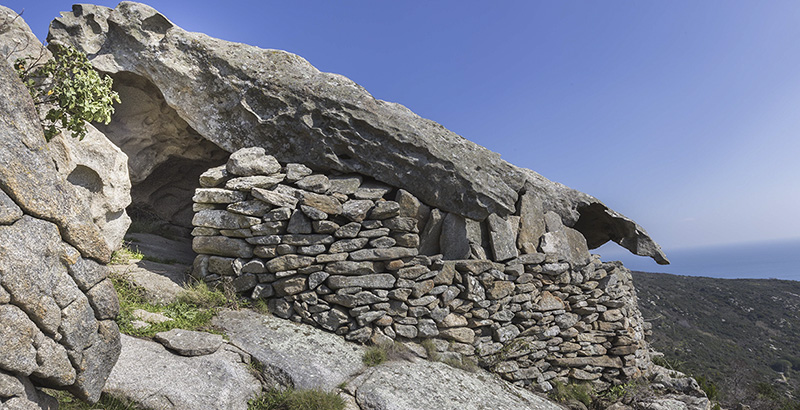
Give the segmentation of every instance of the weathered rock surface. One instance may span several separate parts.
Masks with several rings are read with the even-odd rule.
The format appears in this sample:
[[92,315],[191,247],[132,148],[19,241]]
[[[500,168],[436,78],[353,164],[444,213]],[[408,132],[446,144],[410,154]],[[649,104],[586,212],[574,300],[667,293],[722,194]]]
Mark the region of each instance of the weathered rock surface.
[[615,242],[637,255],[650,257],[660,264],[669,264],[668,260],[658,244],[651,238],[644,229],[634,221],[617,212],[613,211],[597,199],[587,194],[569,188],[562,184],[548,180],[532,170],[523,169],[527,176],[526,191],[535,193],[542,201],[544,212],[553,211],[560,215],[565,225],[572,227],[582,233],[586,239],[589,249],[594,249],[609,241]]
[[[158,164],[165,164],[170,152],[185,159],[219,158],[221,150],[232,152],[245,147],[261,147],[285,162],[312,164],[320,169],[362,173],[409,192],[430,205],[480,221],[493,213],[503,216],[515,213],[518,197],[523,188],[540,196],[545,210],[554,210],[586,236],[591,249],[611,239],[637,254],[653,257],[658,263],[668,263],[657,244],[636,223],[613,211],[594,198],[548,180],[533,171],[522,169],[501,160],[499,155],[462,138],[430,120],[423,119],[401,105],[374,99],[367,91],[343,76],[320,72],[302,58],[284,51],[270,50],[214,39],[202,34],[185,32],[149,6],[125,1],[114,10],[99,6],[77,5],[52,23],[49,38],[71,44],[89,53],[96,68],[114,75],[125,101],[128,94],[158,101],[150,106],[168,106],[169,118],[151,117],[148,121],[139,113],[119,110],[114,122],[126,124],[133,115],[137,124],[145,123],[150,128],[177,127],[180,143],[163,138],[155,143],[150,135],[165,135],[157,132],[123,133],[132,141],[120,145],[141,171],[135,181],[152,176]],[[154,161],[139,152],[160,149]],[[177,153],[179,147],[192,147],[193,154]],[[162,188],[170,184],[163,178],[155,177]],[[114,142],[116,132],[106,132]]]
[[18,12],[4,6],[0,5],[0,57],[12,65],[19,58],[23,58],[30,57],[35,59],[41,57],[41,61],[43,62],[50,58],[51,54],[40,42],[33,33]]
[[92,125],[86,124],[88,131],[82,140],[71,137],[68,133],[60,133],[47,144],[59,173],[74,186],[76,191],[89,206],[89,212],[104,237],[109,248],[115,250],[120,247],[131,221],[125,209],[131,202],[130,190],[131,186],[127,164],[127,156]]
[[12,373],[25,385],[31,377],[40,386],[68,389],[80,398],[96,401],[119,353],[119,334],[116,324],[110,318],[116,316],[119,305],[116,294],[106,279],[108,268],[98,263],[110,260],[110,248],[75,186],[58,173],[45,142],[41,126],[28,92],[9,65],[0,63],[0,181],[3,223],[0,227],[0,309],[3,313],[0,355],[4,360],[3,369]]
[[196,255],[192,250],[191,240],[181,237],[173,237],[167,238],[153,234],[131,232],[124,235],[129,241],[129,247],[139,252],[157,260],[173,262],[185,265],[191,265]]
[[4,113],[0,122],[0,187],[26,213],[35,217],[51,221],[59,227],[66,241],[79,250],[83,256],[106,262],[110,259],[111,251],[99,229],[94,223],[86,203],[81,200],[74,187],[59,175],[48,153],[42,129],[28,92],[10,66],[0,63],[0,112]]
[[197,409],[212,408],[238,410],[247,408],[247,401],[261,391],[261,386],[257,379],[248,371],[239,352],[225,345],[213,354],[191,357],[186,357],[173,354],[159,343],[122,335],[122,353],[107,382],[104,391],[113,397],[123,398],[139,403],[146,409]]
[[515,387],[493,375],[483,371],[471,373],[440,363],[421,360],[414,363],[404,362],[393,362],[368,370],[348,384],[347,390],[353,392],[362,410],[401,410],[450,409],[454,410],[479,409],[561,410],[561,407],[526,390]]
[[17,378],[9,374],[0,371],[0,409],[5,410],[58,410],[58,401],[53,397],[36,388],[27,378]]
[[166,264],[145,260],[141,260],[129,264],[119,265],[111,265],[109,268],[119,276],[127,278],[130,282],[144,290],[144,297],[149,303],[163,304],[167,304],[177,300],[178,295],[183,291],[183,286],[186,282],[186,275],[189,265],[175,264]]
[[223,339],[222,335],[203,332],[180,329],[173,329],[169,331],[157,333],[154,339],[165,347],[183,356],[199,356],[211,354],[217,351],[223,343]]
[[246,311],[229,311],[225,310],[212,320],[212,324],[223,329],[230,338],[230,343],[249,353],[263,365],[265,378],[276,385],[307,389],[315,388],[330,391],[360,372],[364,367],[362,359],[365,348],[346,342],[340,337],[324,331],[293,323],[277,318]]

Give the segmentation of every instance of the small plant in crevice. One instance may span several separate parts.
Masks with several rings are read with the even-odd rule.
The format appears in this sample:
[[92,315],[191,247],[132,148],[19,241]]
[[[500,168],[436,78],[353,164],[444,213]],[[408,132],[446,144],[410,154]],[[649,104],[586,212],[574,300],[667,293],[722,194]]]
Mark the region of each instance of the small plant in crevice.
[[439,352],[434,342],[430,339],[426,339],[421,342],[422,347],[425,349],[428,361],[440,362],[448,365],[452,367],[467,371],[473,373],[477,371],[481,368],[477,362],[473,359],[453,352]]
[[122,246],[117,250],[112,253],[110,264],[115,265],[124,265],[133,262],[141,260],[145,257],[143,254],[136,249],[131,248],[129,242],[123,242]]
[[388,355],[386,349],[380,345],[368,347],[362,358],[364,364],[369,367],[373,367],[381,364],[387,361]]
[[468,372],[473,373],[479,370],[480,368],[476,362],[472,359],[468,357],[460,356],[458,358],[454,357],[447,357],[439,361],[452,367],[460,369]]
[[440,355],[436,347],[434,342],[430,339],[426,339],[421,342],[422,347],[425,349],[429,361],[439,361]]
[[257,298],[249,301],[248,308],[254,311],[263,315],[270,315],[268,303],[265,299]]
[[594,392],[591,386],[587,384],[582,384],[572,383],[566,384],[559,381],[554,381],[552,384],[554,389],[547,395],[556,402],[566,403],[572,401],[577,401],[588,407],[592,406]]
[[112,79],[107,75],[101,76],[93,67],[84,53],[71,46],[51,42],[48,47],[52,53],[52,58],[41,63],[41,56],[37,59],[32,57],[20,58],[15,61],[14,66],[20,78],[27,87],[35,104],[44,118],[43,125],[45,138],[48,142],[61,131],[69,131],[73,137],[82,140],[87,132],[85,122],[100,122],[108,124],[114,111],[113,104],[121,102],[117,93],[112,90]]
[[376,366],[387,361],[406,360],[411,360],[417,356],[407,347],[402,343],[397,341],[384,343],[368,347],[362,359],[365,365],[370,366]]

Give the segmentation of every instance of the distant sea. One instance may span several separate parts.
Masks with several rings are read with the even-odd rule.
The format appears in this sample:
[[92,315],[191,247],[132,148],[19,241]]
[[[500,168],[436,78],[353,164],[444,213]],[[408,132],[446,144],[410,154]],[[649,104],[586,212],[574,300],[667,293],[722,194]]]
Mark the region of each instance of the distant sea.
[[729,279],[747,278],[760,279],[779,279],[800,281],[800,239],[717,246],[674,249],[663,249],[671,263],[670,265],[658,265],[652,259],[635,256],[616,244],[607,244],[590,252],[601,255],[603,261],[621,260],[628,269],[639,271]]

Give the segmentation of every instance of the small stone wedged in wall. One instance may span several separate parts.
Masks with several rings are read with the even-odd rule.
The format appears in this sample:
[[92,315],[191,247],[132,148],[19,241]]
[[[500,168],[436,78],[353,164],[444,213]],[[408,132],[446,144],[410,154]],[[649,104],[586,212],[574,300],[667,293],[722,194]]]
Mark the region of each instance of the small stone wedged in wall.
[[[590,382],[601,389],[642,374],[650,364],[644,339],[644,323],[639,313],[629,271],[620,264],[601,262],[597,255],[590,255],[581,233],[564,225],[556,213],[546,213],[533,192],[522,196],[517,214],[505,217],[492,214],[483,223],[427,206],[406,191],[381,184],[359,175],[322,175],[301,164],[280,164],[262,150],[251,150],[246,154],[234,153],[235,165],[213,168],[204,175],[195,196],[193,247],[199,253],[192,271],[196,278],[265,300],[274,316],[314,325],[361,343],[390,341],[419,342],[429,339],[440,357],[468,357],[518,385],[544,391],[550,390],[553,381],[577,380]],[[263,177],[281,180],[273,186],[229,188],[237,172],[250,178]],[[270,175],[254,175],[252,169],[269,169]]]

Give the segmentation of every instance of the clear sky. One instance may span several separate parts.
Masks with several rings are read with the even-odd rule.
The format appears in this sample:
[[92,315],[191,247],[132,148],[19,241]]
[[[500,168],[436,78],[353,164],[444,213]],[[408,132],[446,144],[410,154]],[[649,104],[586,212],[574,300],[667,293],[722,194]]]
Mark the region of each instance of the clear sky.
[[[496,152],[514,164],[532,169],[551,179],[595,196],[612,208],[638,221],[667,251],[686,247],[800,237],[800,2],[792,1],[510,1],[498,2],[476,1],[196,1],[150,0],[150,4],[186,30],[204,32],[214,37],[297,53],[321,70],[346,75],[381,99],[399,103]],[[16,1],[0,0],[1,4],[19,11],[41,39],[45,37],[49,20],[71,7],[68,1],[38,0]],[[95,4],[114,7],[117,2],[97,0]]]

